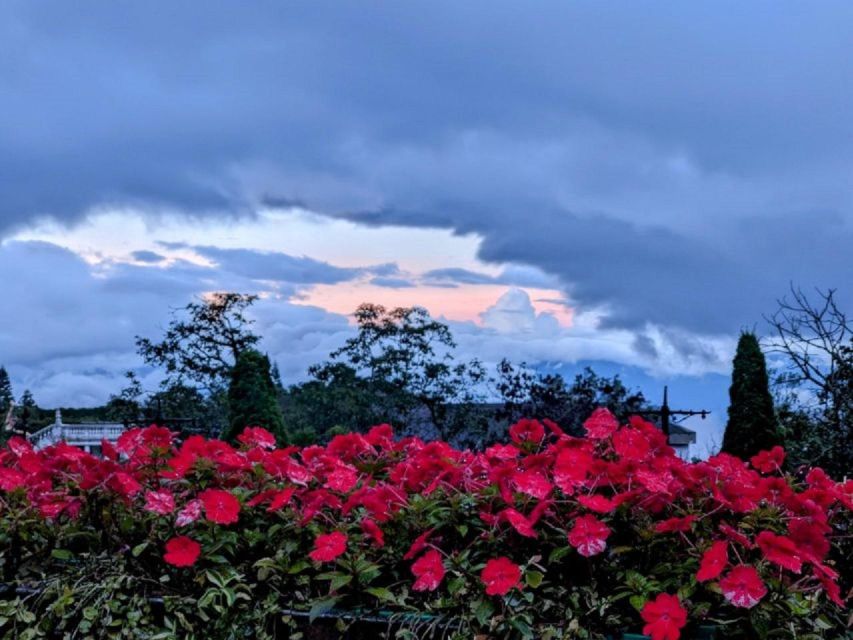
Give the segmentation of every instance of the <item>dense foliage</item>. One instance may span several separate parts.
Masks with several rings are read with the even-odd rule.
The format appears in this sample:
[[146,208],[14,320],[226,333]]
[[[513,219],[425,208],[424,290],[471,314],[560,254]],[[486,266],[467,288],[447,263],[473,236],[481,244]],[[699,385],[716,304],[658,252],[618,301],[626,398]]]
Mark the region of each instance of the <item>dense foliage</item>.
[[278,403],[277,392],[271,376],[271,366],[267,356],[253,349],[247,349],[240,354],[232,370],[228,393],[229,427],[225,435],[225,441],[234,441],[245,425],[255,425],[263,427],[274,434],[279,442],[285,442],[285,429],[281,410]]
[[[359,306],[353,315],[357,328],[357,333],[329,355],[329,360],[309,368],[311,379],[288,390],[283,403],[288,425],[296,434],[313,434],[313,440],[325,440],[330,432],[339,427],[351,430],[361,425],[387,421],[414,427],[421,425],[428,436],[451,440],[469,421],[471,414],[466,410],[482,400],[487,375],[479,361],[462,362],[454,355],[456,344],[448,326],[432,318],[423,307],[402,307],[387,309],[381,305],[365,303]],[[328,411],[316,411],[320,405]]]
[[5,637],[246,638],[291,637],[300,611],[316,617],[333,609],[395,618],[403,628],[398,637],[426,637],[426,626],[452,637],[597,638],[621,629],[643,630],[655,640],[687,639],[700,622],[724,624],[726,637],[838,638],[844,635],[846,578],[837,574],[842,542],[850,534],[853,482],[837,483],[815,468],[800,482],[780,472],[785,453],[777,447],[745,462],[724,453],[694,465],[677,458],[655,426],[635,417],[623,426],[603,408],[585,422],[586,438],[568,437],[551,421],[521,420],[510,428],[510,442],[476,453],[414,438],[395,440],[389,425],[335,437],[327,446],[276,448],[272,434],[258,427],[244,430],[237,447],[195,436],[178,443],[170,431],[157,427],[129,431],[99,459],[63,444],[37,452],[19,437],[0,453],[0,542],[5,580],[16,588],[0,594],[0,631]]
[[733,363],[732,381],[729,392],[730,398],[728,417],[722,448],[724,452],[745,458],[749,458],[760,451],[769,449],[780,443],[773,399],[769,389],[769,382],[765,358],[755,333],[743,332],[740,337]]

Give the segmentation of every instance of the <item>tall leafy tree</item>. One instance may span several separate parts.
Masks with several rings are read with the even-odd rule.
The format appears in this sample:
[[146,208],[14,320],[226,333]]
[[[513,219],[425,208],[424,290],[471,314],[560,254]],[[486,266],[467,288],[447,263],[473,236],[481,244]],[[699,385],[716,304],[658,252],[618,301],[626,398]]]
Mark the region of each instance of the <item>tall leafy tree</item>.
[[728,411],[728,420],[723,441],[722,451],[746,459],[779,443],[777,424],[773,400],[770,390],[765,358],[755,334],[750,332],[743,332],[739,339],[733,365],[732,382],[730,388],[730,403]]
[[[416,307],[387,309],[377,304],[361,304],[354,314],[358,327],[358,333],[330,355],[331,360],[311,368],[310,372],[316,380],[349,379],[357,382],[358,388],[370,392],[369,402],[387,420],[407,426],[428,422],[441,438],[450,439],[456,426],[461,422],[459,410],[450,411],[450,406],[463,407],[476,402],[482,395],[481,387],[486,379],[485,370],[478,361],[458,362],[454,359],[455,342],[448,326],[431,318],[426,308]],[[352,374],[342,375],[342,366],[351,369]]]
[[228,384],[232,369],[241,353],[251,348],[260,340],[251,330],[252,321],[246,314],[247,309],[257,300],[257,296],[230,292],[212,294],[199,301],[189,303],[181,312],[175,313],[160,342],[137,336],[136,343],[138,351],[146,363],[165,369],[169,383],[192,383],[209,390]]
[[270,363],[267,356],[253,349],[248,349],[241,352],[231,373],[231,379],[228,392],[229,426],[224,439],[233,440],[246,426],[261,426],[272,432],[281,441],[285,441],[285,433],[283,417],[278,401],[275,386],[270,373]]
[[[261,338],[250,330],[253,322],[247,315],[248,308],[257,300],[257,296],[230,292],[211,294],[175,312],[161,340],[157,341],[137,336],[136,342],[138,352],[148,364],[162,369],[166,374],[157,395],[179,405],[186,405],[186,400],[201,393],[205,402],[204,413],[208,422],[206,429],[211,434],[219,432],[228,421],[227,391],[233,368],[242,353],[252,348]],[[185,414],[172,416],[176,418],[195,417]],[[194,388],[198,392],[189,393],[190,388]]]

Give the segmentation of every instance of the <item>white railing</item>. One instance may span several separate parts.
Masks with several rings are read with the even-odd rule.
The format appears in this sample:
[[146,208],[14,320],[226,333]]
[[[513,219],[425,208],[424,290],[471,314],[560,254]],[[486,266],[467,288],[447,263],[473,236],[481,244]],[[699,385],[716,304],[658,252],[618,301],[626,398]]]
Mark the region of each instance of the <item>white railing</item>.
[[100,445],[102,440],[106,440],[115,443],[125,429],[121,423],[97,423],[63,424],[61,418],[61,414],[57,411],[56,419],[54,423],[28,436],[28,439],[36,449],[43,448],[64,441],[71,445],[87,448]]

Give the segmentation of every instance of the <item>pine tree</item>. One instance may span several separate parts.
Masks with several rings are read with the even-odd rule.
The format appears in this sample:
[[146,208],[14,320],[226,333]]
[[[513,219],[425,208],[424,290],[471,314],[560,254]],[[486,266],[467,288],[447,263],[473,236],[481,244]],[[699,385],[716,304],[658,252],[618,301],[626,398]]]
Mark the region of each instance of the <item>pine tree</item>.
[[9,408],[14,398],[10,379],[7,371],[4,367],[0,366],[0,422],[4,419]]
[[759,451],[768,449],[779,443],[777,424],[772,397],[770,393],[765,358],[755,334],[745,331],[740,337],[733,363],[732,383],[730,389],[730,405],[728,411],[728,421],[724,436],[722,451],[746,459],[754,455]]
[[233,369],[228,393],[229,415],[229,427],[225,435],[226,440],[233,441],[247,425],[264,427],[275,435],[279,441],[283,441],[285,437],[284,423],[275,388],[270,371],[270,363],[268,357],[253,349],[247,349],[240,354]]
[[275,389],[279,392],[283,392],[284,388],[280,372],[277,363],[273,363],[271,369],[271,376]]

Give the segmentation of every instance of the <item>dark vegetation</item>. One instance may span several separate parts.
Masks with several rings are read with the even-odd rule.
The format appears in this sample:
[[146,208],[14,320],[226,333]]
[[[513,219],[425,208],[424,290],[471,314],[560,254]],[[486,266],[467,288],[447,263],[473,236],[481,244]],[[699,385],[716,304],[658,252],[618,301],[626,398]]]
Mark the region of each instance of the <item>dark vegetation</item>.
[[[67,422],[115,420],[136,424],[191,425],[209,435],[233,435],[243,423],[267,427],[283,442],[303,444],[327,442],[334,434],[363,430],[373,424],[392,423],[399,433],[446,440],[458,446],[481,448],[503,437],[508,424],[523,416],[554,419],[568,434],[581,434],[580,420],[598,406],[606,406],[621,419],[649,408],[642,393],[625,386],[618,376],[604,377],[587,368],[570,379],[503,359],[492,371],[476,360],[462,361],[449,328],[418,307],[392,309],[365,303],[355,311],[356,333],[324,361],[309,368],[307,380],[285,387],[276,365],[256,349],[261,342],[249,313],[256,296],[221,292],[193,302],[176,312],[160,340],[138,337],[136,347],[145,364],[164,372],[159,389],[146,390],[132,371],[125,388],[102,407],[62,410]],[[773,333],[761,341],[752,333],[742,334],[734,362],[728,425],[722,449],[746,457],[777,444],[786,446],[790,467],[817,464],[839,478],[851,473],[853,461],[853,330],[832,289],[810,295],[794,288],[767,320]],[[15,405],[7,372],[0,367],[0,411],[12,428],[29,433],[53,421],[53,410],[41,409],[27,390]]]

